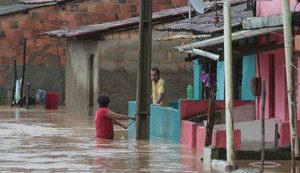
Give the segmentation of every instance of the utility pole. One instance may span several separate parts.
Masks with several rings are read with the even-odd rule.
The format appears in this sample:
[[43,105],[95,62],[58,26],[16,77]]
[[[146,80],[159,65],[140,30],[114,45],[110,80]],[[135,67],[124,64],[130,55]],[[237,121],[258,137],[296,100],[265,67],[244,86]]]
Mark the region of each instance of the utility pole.
[[23,59],[22,74],[21,89],[20,96],[21,94],[20,103],[20,107],[23,107],[24,102],[23,97],[24,84],[25,78],[25,74],[26,58],[26,38],[23,38],[23,45],[24,43],[23,52]]
[[226,123],[226,136],[227,158],[227,162],[235,167],[236,163],[236,158],[234,142],[234,133],[233,112],[233,87],[232,68],[233,70],[232,61],[232,38],[231,33],[232,35],[231,28],[231,7],[230,2],[229,0],[225,0],[223,5],[224,25],[224,54],[225,76],[225,105],[226,111],[225,109]]
[[140,9],[139,37],[140,38],[139,43],[139,56],[138,60],[137,81],[137,116],[136,123],[137,121],[136,127],[137,125],[136,132],[136,139],[149,139],[150,107],[150,77],[151,63],[152,41],[152,0],[141,0]]
[[299,144],[297,134],[297,119],[295,115],[294,109],[295,103],[293,103],[293,88],[292,71],[293,59],[292,61],[293,52],[292,48],[293,44],[291,24],[291,23],[290,0],[283,0],[283,23],[284,33],[285,61],[286,73],[287,87],[288,101],[289,117],[290,127],[291,147],[291,151],[292,165],[295,165],[295,156],[299,156]]

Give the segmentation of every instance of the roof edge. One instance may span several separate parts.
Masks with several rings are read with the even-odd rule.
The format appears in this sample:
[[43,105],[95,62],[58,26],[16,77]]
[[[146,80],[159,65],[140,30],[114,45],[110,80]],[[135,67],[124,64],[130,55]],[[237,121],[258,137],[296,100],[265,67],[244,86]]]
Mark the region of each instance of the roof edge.
[[41,4],[56,3],[65,3],[73,1],[76,1],[74,0],[39,0],[33,1],[35,0],[19,0],[19,3],[22,4]]

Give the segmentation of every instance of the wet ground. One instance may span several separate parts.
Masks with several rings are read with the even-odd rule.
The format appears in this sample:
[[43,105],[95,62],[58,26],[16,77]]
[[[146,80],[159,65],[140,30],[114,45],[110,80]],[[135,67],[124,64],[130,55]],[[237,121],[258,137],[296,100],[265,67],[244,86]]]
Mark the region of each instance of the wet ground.
[[[156,139],[149,141],[137,141],[134,139],[128,139],[126,130],[116,129],[116,135],[114,140],[95,139],[94,117],[90,116],[70,114],[66,114],[62,109],[53,111],[45,110],[41,107],[36,107],[29,110],[22,110],[18,108],[0,107],[0,172],[156,172],[219,172],[210,170],[204,171],[202,163],[199,156],[193,150],[181,147],[179,144],[160,139]],[[276,161],[277,165],[267,168],[265,172],[291,172],[289,161]],[[256,172],[254,161],[239,161],[240,166],[250,172]],[[299,165],[296,170],[300,172]]]

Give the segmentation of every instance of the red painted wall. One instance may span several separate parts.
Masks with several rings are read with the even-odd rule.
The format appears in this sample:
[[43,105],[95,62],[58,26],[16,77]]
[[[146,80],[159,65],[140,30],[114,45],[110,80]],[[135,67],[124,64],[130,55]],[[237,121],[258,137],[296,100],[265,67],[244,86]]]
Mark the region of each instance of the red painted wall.
[[[179,103],[181,119],[192,117],[205,113],[208,111],[209,104],[208,100],[180,100]],[[217,100],[216,103],[215,109],[218,110],[224,109],[225,107],[225,101],[223,100]],[[252,101],[240,100],[236,100],[233,102],[233,106],[237,106],[246,104],[251,102]]]

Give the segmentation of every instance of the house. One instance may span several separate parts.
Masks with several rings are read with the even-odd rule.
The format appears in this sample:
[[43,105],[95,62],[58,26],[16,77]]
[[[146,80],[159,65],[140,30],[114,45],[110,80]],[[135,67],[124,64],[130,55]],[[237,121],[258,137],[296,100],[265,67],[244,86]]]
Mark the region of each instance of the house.
[[[257,64],[257,68],[256,75],[266,82],[266,92],[270,93],[266,100],[266,118],[279,118],[281,122],[279,128],[279,132],[281,136],[279,141],[279,145],[283,146],[291,143],[290,137],[289,124],[288,104],[287,99],[287,86],[285,72],[285,54],[284,49],[281,49],[258,54],[257,57],[261,64]],[[290,1],[290,6],[292,14],[293,44],[293,54],[294,58],[299,57],[299,48],[298,50],[295,48],[299,47],[299,38],[300,32],[299,28],[300,24],[299,19],[299,10],[300,12],[299,2],[295,0]],[[257,3],[257,16],[264,18],[280,16],[282,15],[282,6],[278,0],[275,0],[271,2],[261,2]],[[300,121],[299,88],[297,87],[296,103],[299,103],[295,106],[297,106],[296,118],[298,123],[298,138],[300,133]],[[284,42],[283,31],[278,35],[272,36],[270,39],[276,42]],[[295,86],[299,81],[299,71],[294,72],[294,76]],[[256,114],[257,119],[261,119],[261,112],[257,111]],[[258,98],[256,101],[257,108],[260,103],[262,101]],[[273,8],[272,10],[263,8],[263,7],[267,5]],[[259,43],[265,42],[263,38],[260,38]],[[297,58],[297,64],[299,69],[299,59]]]
[[[137,66],[139,37],[138,33],[139,21],[139,17],[135,17],[117,21],[104,23],[51,31],[43,33],[43,35],[55,38],[66,38],[67,45],[66,72],[66,110],[69,112],[75,112],[83,114],[92,114],[98,106],[96,100],[99,93],[108,93],[111,98],[111,102],[110,107],[114,110],[122,109],[125,115],[127,112],[127,106],[128,100],[135,100],[136,95]],[[171,99],[186,98],[186,86],[193,80],[192,65],[186,62],[182,59],[183,54],[174,50],[173,47],[181,45],[183,41],[177,40],[169,42],[155,41],[166,35],[161,32],[153,30],[152,66],[156,66],[161,69],[162,77],[167,81],[168,89],[168,95]],[[165,22],[181,19],[189,12],[187,6],[153,13],[153,25],[159,25]]]
[[[260,144],[261,129],[259,125],[261,117],[261,98],[253,96],[250,89],[250,80],[255,76],[266,82],[267,97],[266,98],[266,121],[267,125],[266,134],[266,147],[270,148],[280,146],[284,146],[290,144],[289,121],[287,98],[287,89],[285,73],[285,62],[282,20],[282,8],[280,1],[258,1],[253,10],[258,17],[253,17],[246,20],[242,18],[243,27],[237,28],[232,28],[232,46],[233,57],[235,62],[234,67],[235,99],[248,100],[255,100],[255,108],[252,112],[253,120],[234,124],[236,128],[241,130],[241,149],[254,149],[255,143]],[[219,101],[224,99],[224,65],[222,61],[223,47],[223,36],[220,34],[208,39],[176,47],[178,51],[191,52],[194,48],[221,55],[219,61],[209,61],[215,67],[214,71],[217,75],[217,84],[216,97]],[[216,30],[201,24],[201,17],[190,23],[186,21],[176,22],[157,28],[157,30],[174,32],[179,31],[192,30],[197,34]],[[293,53],[295,57],[299,56],[299,16],[299,7],[297,1],[291,1],[293,36],[295,49]],[[191,122],[185,122],[187,130],[181,129],[181,134],[191,134],[195,135],[186,137],[187,141],[180,141],[186,145],[198,148],[198,143],[204,142],[196,137],[200,136],[198,131],[200,127]],[[195,99],[202,99],[201,88],[202,87],[199,78],[201,71],[208,64],[202,63],[204,56],[199,56],[194,61],[194,83],[196,91]],[[299,104],[297,105],[298,135],[300,131],[299,125],[300,121],[299,110]],[[235,12],[238,10],[232,9],[232,21],[237,21]],[[247,109],[244,108],[239,114],[245,114]],[[223,31],[222,23],[218,31]],[[244,140],[249,144],[243,146]],[[297,95],[297,103],[300,99]],[[295,81],[300,79],[296,76]],[[240,73],[240,77],[235,75]],[[299,88],[297,88],[297,93],[299,93]],[[265,8],[266,5],[271,8]]]
[[[224,71],[222,51],[223,45],[223,32],[222,17],[214,12],[194,17],[191,22],[186,19],[181,21],[171,22],[179,14],[175,15],[173,10],[153,14],[153,22],[156,26],[156,31],[153,31],[154,38],[153,45],[153,65],[170,70],[165,75],[171,75],[170,79],[178,76],[178,72],[187,70],[190,63],[181,61],[187,54],[164,48],[172,46],[181,51],[188,51],[191,47],[221,55],[218,61],[207,60],[204,55],[192,57],[193,61],[194,72],[193,76],[195,91],[194,100],[187,100],[181,95],[177,96],[178,102],[167,108],[151,106],[150,113],[150,135],[166,138],[197,149],[201,154],[204,146],[203,137],[205,130],[202,125],[186,120],[197,116],[208,109],[208,102],[202,98],[202,86],[199,77],[203,68],[213,69],[217,76],[217,110],[224,108]],[[131,18],[121,21],[50,31],[43,34],[52,37],[67,38],[67,65],[66,102],[69,109],[86,112],[94,112],[96,105],[96,100],[94,96],[101,92],[107,91],[112,87],[123,85],[134,76],[135,68],[130,69],[128,64],[136,64],[137,56],[137,36],[138,18]],[[283,49],[283,42],[276,39],[282,31],[282,26],[274,25],[265,28],[261,27],[253,30],[243,30],[243,22],[248,18],[253,16],[253,10],[248,8],[246,4],[235,4],[233,11],[232,29],[233,49],[235,60],[235,101],[235,110],[238,116],[235,120],[237,128],[235,132],[238,149],[247,147],[243,141],[259,143],[258,139],[259,134],[249,138],[249,134],[254,134],[259,131],[258,121],[259,99],[253,96],[250,87],[250,81],[257,73],[256,67],[261,67],[261,59],[259,55],[273,51],[277,52]],[[274,114],[274,120],[269,117],[270,132],[267,137],[267,147],[274,147],[278,141],[280,147],[290,142],[285,137],[277,138],[275,129],[278,125],[279,133],[285,135],[287,131],[279,110],[278,115]],[[212,38],[195,42],[172,39],[168,42],[162,41],[165,34],[157,31],[167,31],[169,36],[191,32],[198,35],[203,34],[211,34]],[[219,137],[224,137],[224,126],[218,125],[213,138],[214,145],[224,147],[226,139]],[[174,89],[185,88],[181,83],[186,83],[184,74],[180,74],[180,83],[174,81]],[[108,76],[116,79],[110,69],[118,69],[122,80],[107,80]],[[135,113],[135,102],[129,102],[129,113],[132,117]],[[114,100],[121,99],[122,95],[119,91],[111,94]],[[184,10],[180,13],[187,13],[187,9],[183,7],[175,10]],[[135,81],[131,80],[129,88],[134,88]],[[282,88],[276,94],[285,92]],[[118,64],[112,63],[113,59],[117,60]],[[176,71],[172,76],[172,69]],[[183,89],[180,93],[186,93]],[[264,70],[269,69],[264,66]],[[264,42],[260,42],[263,38]],[[188,60],[192,58],[184,58]]]
[[[46,31],[86,25],[96,24],[129,18],[138,16],[139,1],[135,0],[134,1],[114,0],[107,1],[97,0],[19,0],[20,4],[13,3],[4,7],[0,7],[0,104],[11,104],[11,100],[14,80],[14,60],[16,60],[17,72],[17,78],[22,77],[23,50],[25,46],[22,40],[26,38],[26,58],[25,83],[30,82],[31,85],[30,96],[35,97],[36,89],[42,89],[55,92],[59,94],[60,104],[64,104],[65,96],[65,70],[66,44],[64,39],[52,39],[48,37],[39,37],[38,35]],[[170,0],[164,1],[155,0],[153,4],[153,11],[158,11],[170,8],[173,8],[174,4],[179,7],[186,5],[186,0],[181,0],[174,2]]]
[[[122,106],[118,104],[127,105],[127,100],[135,100],[136,73],[138,54],[138,25],[139,19],[136,17],[120,21],[56,30],[43,33],[43,35],[58,38],[66,38],[67,45],[66,74],[66,105],[67,111],[71,111],[90,114],[96,109],[97,105],[95,96],[103,92],[109,92],[112,98],[112,106]],[[181,141],[193,147],[201,148],[203,140],[196,143],[196,138],[190,138],[193,141],[184,140],[189,138],[183,135],[188,133],[195,137],[197,129],[196,124],[192,125],[193,132],[185,131],[189,128],[189,124],[184,119],[193,117],[206,110],[208,106],[207,101],[197,101],[197,97],[201,97],[201,90],[198,89],[195,100],[186,100],[185,92],[186,85],[193,80],[198,82],[198,87],[200,87],[199,79],[193,78],[192,67],[195,67],[194,74],[200,74],[201,70],[198,61],[194,64],[184,61],[185,53],[180,53],[172,48],[191,42],[191,40],[181,40],[173,39],[170,41],[164,41],[166,36],[173,37],[173,33],[165,34],[159,29],[153,31],[152,66],[158,66],[163,72],[163,77],[168,81],[169,87],[170,95],[174,97],[175,102],[168,108],[151,106],[150,127],[150,132],[152,136],[163,137],[175,141]],[[172,21],[179,24],[177,19],[182,19],[182,14],[188,14],[188,7],[179,8],[156,13],[153,14],[153,21],[155,28],[163,28],[166,26],[172,26]],[[207,16],[195,17],[202,21],[205,25],[200,29],[208,29],[208,32],[213,35],[220,35],[222,30],[222,26],[212,23],[209,28],[206,22],[213,22],[215,18],[215,12],[209,12]],[[233,28],[242,28],[242,20],[252,16],[252,11],[246,10],[245,4],[237,4],[234,8],[237,12],[235,16],[239,21],[232,24]],[[129,115],[134,115],[136,110],[135,103],[130,101],[128,105],[128,109]],[[235,103],[236,106],[243,105],[250,102],[240,100]],[[131,92],[131,98],[123,98],[123,94],[127,92]],[[219,145],[224,146],[224,139],[217,139],[222,142],[214,141]],[[224,102],[220,100],[218,109],[224,107]],[[215,133],[219,136],[225,132],[221,129]],[[200,27],[188,27],[189,31],[194,29],[194,31]],[[204,128],[198,130],[199,134],[205,132]],[[241,132],[236,130],[236,135],[241,136]],[[115,90],[119,86],[126,89]],[[182,32],[176,35],[186,34]],[[236,141],[240,146],[240,141]],[[204,32],[200,34],[208,34]],[[255,64],[251,67],[255,68]]]

